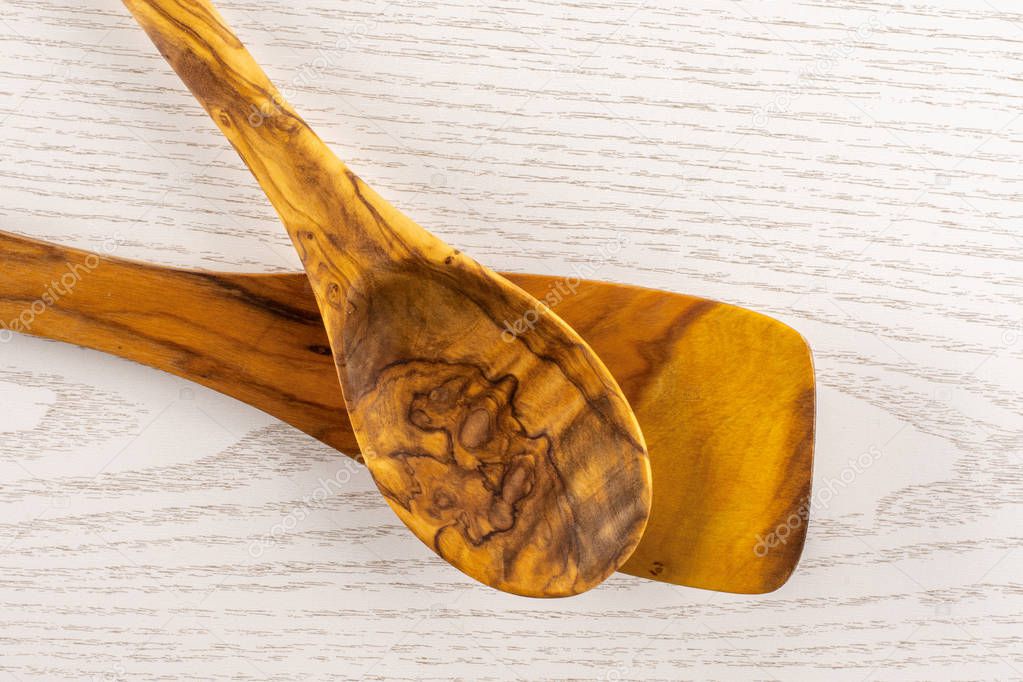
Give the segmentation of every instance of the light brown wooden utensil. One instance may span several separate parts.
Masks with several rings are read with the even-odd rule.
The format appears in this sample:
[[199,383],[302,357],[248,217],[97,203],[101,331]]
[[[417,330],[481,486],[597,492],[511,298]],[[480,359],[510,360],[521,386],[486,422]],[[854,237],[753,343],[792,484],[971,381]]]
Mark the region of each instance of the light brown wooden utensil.
[[[741,593],[765,593],[782,585],[796,566],[804,542],[813,452],[815,388],[810,352],[802,338],[788,326],[748,310],[689,296],[614,284],[527,275],[507,276],[538,298],[553,296],[559,314],[604,358],[633,405],[648,442],[656,487],[650,520],[638,548],[621,570],[631,574],[687,586]],[[346,453],[359,452],[333,372],[327,338],[309,285],[303,274],[259,275],[185,271],[99,256],[0,232],[0,327],[83,345],[156,367],[232,396],[269,413]],[[31,312],[33,304],[63,278],[72,285],[68,296],[59,296],[38,315]]]
[[[465,573],[499,590],[535,597],[569,596],[598,585],[630,557],[642,534],[651,504],[651,473],[644,440],[632,410],[610,372],[574,330],[521,289],[441,241],[395,209],[355,176],[288,105],[208,0],[124,0],[127,7],[246,162],[278,212],[301,257],[321,312],[354,432],[376,484],[399,517],[428,546]],[[507,324],[529,319],[521,334],[504,334]]]

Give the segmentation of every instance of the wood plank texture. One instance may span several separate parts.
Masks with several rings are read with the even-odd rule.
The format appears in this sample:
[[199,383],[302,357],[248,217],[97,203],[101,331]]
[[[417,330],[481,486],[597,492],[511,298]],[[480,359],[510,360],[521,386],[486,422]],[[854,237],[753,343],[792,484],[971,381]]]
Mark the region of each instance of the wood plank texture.
[[[702,592],[618,575],[579,599],[540,604],[488,591],[457,575],[393,521],[366,473],[290,427],[206,390],[105,355],[20,336],[0,345],[0,597],[3,640],[0,671],[14,679],[476,679],[1023,680],[1023,484],[1021,195],[1023,12],[1009,2],[694,2],[408,2],[302,0],[283,6],[224,0],[220,9],[292,102],[361,177],[442,238],[497,268],[622,281],[725,300],[776,316],[806,335],[815,351],[820,396],[812,517],[802,564],[784,589],[761,598]],[[121,256],[191,267],[279,271],[300,266],[272,210],[235,156],[116,0],[6,0],[0,7],[0,162],[3,229]]]

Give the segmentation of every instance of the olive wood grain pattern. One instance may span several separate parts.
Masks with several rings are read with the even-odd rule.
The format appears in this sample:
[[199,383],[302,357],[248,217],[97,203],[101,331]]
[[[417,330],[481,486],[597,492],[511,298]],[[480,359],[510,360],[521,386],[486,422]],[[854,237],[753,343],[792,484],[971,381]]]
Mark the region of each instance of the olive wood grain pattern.
[[[547,298],[605,360],[632,402],[648,442],[656,486],[650,520],[637,550],[620,571],[681,585],[738,593],[762,593],[776,589],[790,576],[802,551],[807,523],[789,524],[790,516],[802,514],[809,494],[814,440],[815,384],[809,349],[797,332],[775,320],[744,309],[691,296],[615,284],[529,275],[506,275],[536,297]],[[339,450],[358,457],[358,449],[331,366],[328,342],[309,284],[303,274],[268,275],[215,273],[181,270],[101,256],[0,232],[0,326],[98,349],[182,376],[266,411]],[[792,527],[787,542],[760,553],[760,540],[781,526]],[[46,291],[56,293],[44,314],[22,316]]]
[[[499,590],[535,597],[569,596],[597,586],[629,558],[641,537],[651,505],[651,471],[638,421],[610,372],[573,329],[521,289],[434,237],[377,195],[339,160],[285,101],[214,8],[207,0],[124,0],[127,7],[243,158],[278,212],[299,253],[321,312],[356,438],[379,489],[402,521],[427,545],[465,573]],[[508,325],[526,318],[531,322],[521,333],[505,334]]]

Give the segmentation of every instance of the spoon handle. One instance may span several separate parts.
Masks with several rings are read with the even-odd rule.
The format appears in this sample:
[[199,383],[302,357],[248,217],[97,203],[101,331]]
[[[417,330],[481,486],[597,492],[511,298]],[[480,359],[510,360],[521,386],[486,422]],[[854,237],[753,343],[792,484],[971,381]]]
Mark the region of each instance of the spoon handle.
[[[390,205],[351,172],[289,104],[208,0],[124,0],[125,5],[246,163],[282,219],[308,271],[327,269],[346,286],[360,270],[400,258],[402,245],[411,236],[419,251],[432,246],[442,250],[441,243]],[[314,288],[328,277],[312,277]],[[330,300],[328,291],[318,292],[325,300]],[[399,232],[403,238],[395,241],[394,232]]]

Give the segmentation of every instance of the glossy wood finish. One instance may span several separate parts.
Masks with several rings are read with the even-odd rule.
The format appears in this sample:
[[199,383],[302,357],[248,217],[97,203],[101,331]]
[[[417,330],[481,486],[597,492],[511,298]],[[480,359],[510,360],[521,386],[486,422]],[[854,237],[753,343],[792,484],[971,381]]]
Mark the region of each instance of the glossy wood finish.
[[[637,419],[609,371],[573,329],[528,294],[425,231],[377,195],[340,161],[286,102],[209,1],[201,0],[124,0],[127,7],[245,161],[278,212],[301,257],[319,305],[355,433],[375,481],[396,513],[424,543],[467,574],[500,590],[536,597],[569,596],[597,586],[630,557],[645,527],[651,503],[651,471]],[[520,332],[506,333],[524,319],[529,322]]]
[[[362,472],[254,565],[246,546],[348,462],[289,427],[201,388],[182,402],[186,381],[63,344],[19,336],[0,348],[5,514],[0,543],[20,536],[2,556],[3,658],[7,671],[25,682],[113,678],[119,665],[126,679],[437,679],[722,680],[939,682],[1023,679],[1023,434],[1020,412],[1023,371],[1023,195],[1020,55],[1023,6],[1006,2],[646,2],[517,0],[505,3],[296,0],[286,5],[225,0],[222,10],[329,144],[354,145],[350,163],[374,188],[500,271],[571,274],[705,296],[769,314],[797,329],[814,348],[818,420],[811,523],[798,569],[781,591],[738,598],[615,575],[599,591],[568,601],[511,600],[477,586],[410,539]],[[0,76],[0,146],[5,152],[2,229],[100,252],[119,231],[116,255],[181,267],[239,272],[302,271],[274,215],[227,144],[217,138],[180,84],[117,3],[16,0],[0,4],[7,60]],[[118,475],[93,475],[150,421],[144,436],[115,462]],[[19,411],[37,399],[50,416],[35,422]],[[601,243],[625,244],[614,263],[603,259]],[[30,524],[56,494],[70,501]],[[177,447],[160,448],[164,434],[182,431]]]
[[[814,374],[807,345],[793,329],[758,313],[700,298],[616,284],[527,275],[507,275],[532,295],[557,301],[556,309],[603,357],[625,391],[647,436],[656,485],[649,524],[635,553],[621,571],[677,584],[731,592],[757,593],[775,590],[790,576],[801,554],[807,525],[801,515],[809,493],[814,441]],[[309,283],[302,274],[260,275],[187,271],[99,256],[0,232],[0,320],[9,328],[106,351],[185,377],[262,409],[338,449],[357,456],[358,448],[333,373],[327,340]],[[70,295],[58,297],[27,326],[18,319],[55,282],[77,271]],[[769,548],[765,545],[781,526],[789,537]]]

